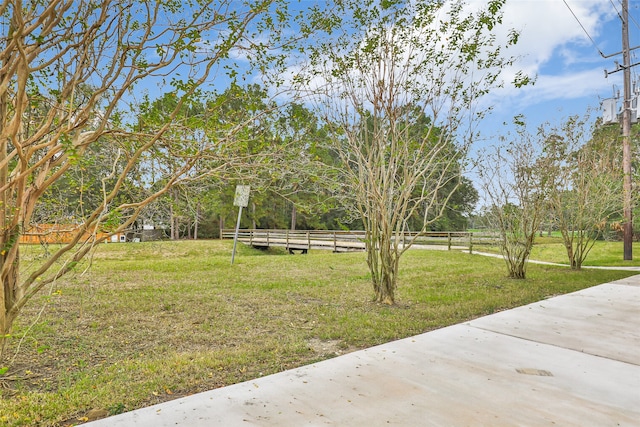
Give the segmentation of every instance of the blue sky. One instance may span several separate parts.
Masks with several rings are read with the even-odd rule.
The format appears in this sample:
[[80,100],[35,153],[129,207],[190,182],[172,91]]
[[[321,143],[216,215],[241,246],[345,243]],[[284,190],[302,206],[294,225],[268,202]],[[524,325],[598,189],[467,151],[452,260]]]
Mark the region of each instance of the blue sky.
[[[622,91],[622,71],[605,77],[605,70],[615,70],[614,60],[622,61],[622,55],[606,59],[600,55],[599,50],[606,55],[621,51],[621,21],[617,13],[621,11],[621,0],[507,0],[503,9],[504,15],[502,28],[495,28],[497,38],[506,40],[512,28],[520,32],[519,43],[507,52],[520,58],[513,68],[503,70],[503,77],[507,82],[512,80],[517,71],[521,70],[531,76],[536,76],[536,84],[518,89],[509,86],[492,92],[484,102],[493,107],[493,113],[480,123],[478,128],[486,139],[480,146],[491,142],[493,135],[504,134],[507,130],[502,124],[511,122],[514,115],[523,115],[533,129],[546,121],[556,125],[570,115],[583,114],[590,108],[599,109],[602,100]],[[630,47],[640,46],[640,0],[629,0],[630,22]],[[466,0],[471,9],[486,7],[486,0]],[[640,62],[640,48],[632,54],[631,63]],[[633,72],[634,79],[640,75],[640,65]],[[319,0],[307,0],[309,5]]]
[[[493,91],[487,100],[488,104],[493,106],[494,112],[479,124],[479,128],[486,139],[481,145],[490,144],[494,135],[506,133],[504,123],[511,123],[514,115],[523,115],[532,128],[547,121],[555,125],[570,115],[584,114],[589,107],[599,109],[602,100],[622,91],[622,71],[605,77],[605,70],[615,70],[614,60],[622,61],[622,55],[606,59],[601,57],[598,49],[606,55],[621,51],[621,21],[617,13],[621,10],[621,0],[507,0],[504,9],[503,27],[497,30],[497,38],[506,38],[510,29],[517,29],[521,34],[518,43],[509,53],[520,58],[512,70],[504,70],[504,77],[508,82],[519,69],[538,79],[534,85],[519,89],[511,87]],[[640,46],[640,0],[629,0],[630,22],[630,46]],[[466,0],[472,8],[486,6],[486,0]],[[631,63],[640,62],[640,48],[632,53]],[[302,0],[303,5],[317,4],[321,0]],[[634,79],[640,77],[640,65],[632,72]],[[236,51],[241,62],[245,53]]]
[[[616,10],[621,11],[621,0],[566,0],[568,7],[563,0],[508,0],[504,12],[504,26],[521,30],[521,38],[512,53],[522,57],[517,66],[531,75],[537,75],[537,81],[535,85],[521,89],[506,88],[493,93],[494,114],[483,121],[480,127],[486,134],[499,133],[503,130],[502,122],[508,122],[516,114],[523,114],[530,125],[534,126],[547,121],[555,123],[570,115],[585,113],[588,107],[598,108],[602,99],[611,97],[618,91],[622,92],[622,71],[605,78],[605,70],[615,70],[614,60],[622,61],[622,55],[604,60],[599,54],[598,49],[606,55],[621,51],[621,22]],[[640,0],[629,0],[630,22],[630,47],[640,46]],[[640,62],[640,48],[631,57],[631,63]],[[632,72],[632,78],[637,79],[640,72],[640,66]],[[589,38],[573,15],[572,10],[594,43]]]

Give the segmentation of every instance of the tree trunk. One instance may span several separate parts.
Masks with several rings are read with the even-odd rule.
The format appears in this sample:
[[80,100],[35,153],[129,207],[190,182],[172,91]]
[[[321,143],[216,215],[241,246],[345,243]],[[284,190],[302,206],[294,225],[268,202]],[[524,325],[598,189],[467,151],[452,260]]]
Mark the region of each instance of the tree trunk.
[[521,280],[526,278],[526,263],[524,260],[520,260],[522,261],[518,262],[512,266],[511,266],[509,274],[509,278]]
[[396,287],[396,279],[395,275],[386,270],[381,272],[380,279],[375,296],[375,301],[382,304],[393,305],[396,301],[395,293]]
[[256,213],[255,215],[256,210],[256,206],[255,202],[252,202],[252,229],[256,230],[255,229],[257,228],[256,219]]
[[292,206],[291,215],[291,230],[296,230],[297,214],[297,212],[295,204]]
[[577,255],[575,251],[574,252],[573,244],[571,241],[570,236],[569,236],[563,231],[562,236],[563,234],[563,240],[564,240],[568,258],[571,268],[575,270],[580,268],[578,266],[577,259],[576,261]]
[[175,225],[174,210],[172,204],[170,207],[170,238],[171,240],[175,240],[176,231],[175,230]]
[[581,270],[581,267],[583,262],[585,258],[584,251],[582,245],[582,238],[580,238],[579,242],[578,242],[576,250],[574,252],[574,256],[571,263],[571,268],[575,270]]
[[201,210],[200,204],[198,203],[196,208],[196,212],[194,224],[194,231],[193,236],[194,240],[197,240],[198,238],[198,229],[199,221]]
[[521,280],[526,279],[526,268],[533,240],[529,239],[524,242],[515,242],[506,234],[502,235],[503,240],[501,244],[501,251],[507,265],[508,271],[508,277],[512,279],[517,279]]
[[2,304],[0,312],[0,361],[1,361],[7,344],[9,335],[11,332],[13,323],[15,319],[14,306],[22,297],[18,284],[19,252],[19,247],[17,241],[17,236],[12,236],[9,232],[5,232],[2,237],[1,242],[4,247],[9,246],[13,240],[13,245],[7,249],[0,251],[0,279],[3,291],[0,300]]
[[371,273],[374,290],[374,301],[379,303],[391,305],[395,304],[395,291],[397,284],[396,280],[398,269],[398,256],[392,244],[390,233],[377,229],[377,225],[367,229],[367,235],[365,239],[367,254],[367,261]]
[[[7,274],[8,270],[6,263],[8,254],[5,252],[0,255],[0,271],[3,273],[0,278],[2,286],[0,293],[0,361],[6,346],[6,337],[10,332],[13,321],[9,315],[9,311],[13,304],[16,281],[14,274]],[[0,192],[0,234],[0,247],[5,247],[7,244],[7,240],[9,221],[9,210],[7,205],[9,190]],[[0,185],[5,185],[8,180],[8,164],[7,160],[8,140],[8,135],[5,134],[4,129],[0,129],[0,162],[3,166],[0,167]],[[0,97],[0,125],[4,126],[7,122],[7,116],[8,96],[5,90]],[[7,69],[7,61],[2,61],[2,70]],[[13,25],[10,25],[7,34],[11,35],[13,32]],[[5,81],[4,71],[0,76],[0,81]],[[6,47],[10,43],[9,38],[6,42]]]

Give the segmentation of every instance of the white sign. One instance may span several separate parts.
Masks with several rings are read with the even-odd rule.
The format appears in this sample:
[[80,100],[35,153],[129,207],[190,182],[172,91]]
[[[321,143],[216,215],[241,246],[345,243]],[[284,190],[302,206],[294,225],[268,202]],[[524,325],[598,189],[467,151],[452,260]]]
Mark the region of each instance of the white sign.
[[250,186],[241,185],[237,185],[236,188],[234,203],[234,206],[243,207],[248,207],[248,202],[250,190]]

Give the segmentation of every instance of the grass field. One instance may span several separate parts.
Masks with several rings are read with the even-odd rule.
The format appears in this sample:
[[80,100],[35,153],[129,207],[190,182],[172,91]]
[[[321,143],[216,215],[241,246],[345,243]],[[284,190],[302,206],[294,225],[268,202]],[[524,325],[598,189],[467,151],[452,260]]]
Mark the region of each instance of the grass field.
[[[502,260],[456,252],[416,250],[408,252],[402,260],[396,306],[380,306],[371,302],[372,293],[364,253],[335,254],[319,251],[293,256],[278,252],[262,252],[241,246],[234,265],[230,265],[231,242],[193,241],[101,245],[93,257],[91,270],[79,265],[78,272],[45,289],[27,308],[16,327],[9,347],[10,369],[0,380],[0,424],[11,426],[38,425],[70,425],[300,366],[358,349],[402,338],[549,297],[632,275],[621,271],[593,271],[573,272],[566,268],[530,265],[527,281],[507,280]],[[25,259],[38,257],[34,246],[23,253]]]
[[[640,242],[634,242],[633,246],[634,260],[623,261],[623,242],[619,241],[596,241],[594,246],[589,253],[583,266],[640,266]],[[545,236],[537,236],[535,242],[530,259],[535,260],[568,264],[568,257],[561,237],[557,236],[547,237],[545,233]],[[482,252],[500,253],[499,246],[494,243],[489,245],[475,244],[474,250]]]
[[[640,266],[640,243],[636,242],[633,243],[633,252],[635,256],[633,260],[623,261],[623,242],[613,242],[597,241],[589,253],[584,264],[586,266]],[[568,258],[561,238],[550,238],[544,237],[537,239],[531,255],[531,259],[568,264]]]

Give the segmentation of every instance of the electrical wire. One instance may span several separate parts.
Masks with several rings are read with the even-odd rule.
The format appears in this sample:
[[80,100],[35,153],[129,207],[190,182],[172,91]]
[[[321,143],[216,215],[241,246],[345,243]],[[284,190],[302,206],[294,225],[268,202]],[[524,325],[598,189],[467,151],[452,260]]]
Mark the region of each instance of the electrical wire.
[[593,39],[587,31],[572,9],[569,5],[566,0],[563,0],[564,3],[578,23],[583,30],[584,32],[598,52],[604,59],[606,57],[605,56],[601,50],[598,47]]
[[618,9],[615,4],[614,4],[612,0],[609,0],[610,3],[618,15],[620,19],[622,19],[622,15],[620,10],[618,10]]
[[[609,0],[610,3],[618,15],[621,20],[624,18],[622,18],[622,14],[621,12],[613,1],[614,0]],[[635,25],[637,27],[640,29],[640,25],[636,19],[629,13],[628,12],[628,16],[630,19]],[[621,6],[623,5],[619,4],[621,8]],[[620,3],[619,0],[618,3]]]
[[631,13],[628,14],[630,19],[635,25],[638,29],[640,29],[640,25],[636,19],[635,19]]

